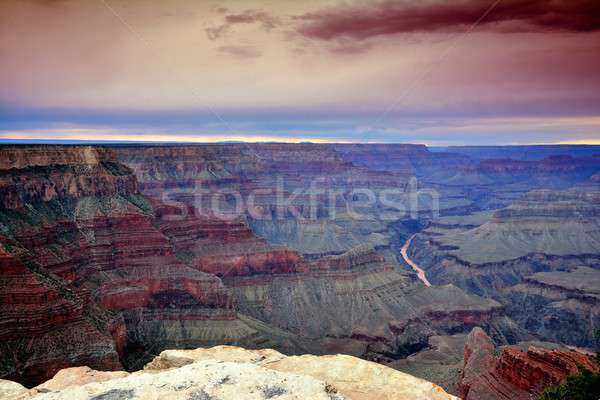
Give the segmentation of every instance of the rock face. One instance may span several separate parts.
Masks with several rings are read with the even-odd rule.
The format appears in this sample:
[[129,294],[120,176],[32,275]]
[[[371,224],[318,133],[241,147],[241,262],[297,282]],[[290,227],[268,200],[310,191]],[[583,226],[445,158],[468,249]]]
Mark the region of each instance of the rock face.
[[460,334],[440,336],[433,336],[429,338],[428,346],[422,350],[407,357],[402,359],[397,360],[385,364],[398,370],[423,379],[436,383],[445,389],[448,393],[455,394],[460,394],[460,377],[463,369],[464,347],[467,335],[460,332]]
[[426,272],[430,281],[437,284],[452,283],[472,293],[493,298],[506,305],[508,315],[519,323],[522,328],[548,340],[584,347],[594,347],[600,309],[595,288],[600,262],[600,218],[599,213],[600,188],[596,179],[592,178],[567,190],[537,190],[529,192],[509,206],[489,214],[480,213],[482,218],[456,216],[453,225],[435,221],[415,238],[411,256]]
[[571,255],[594,254],[600,252],[600,238],[598,234],[600,221],[600,191],[592,192],[586,189],[555,192],[546,190],[530,192],[507,208],[497,211],[491,220],[477,228],[447,239],[439,239],[444,245],[459,248],[451,253],[460,259],[473,264],[481,264],[521,258],[531,253],[538,253],[562,256]]
[[573,351],[550,350],[541,348],[529,347],[526,352],[521,350],[508,347],[504,349],[497,364],[496,369],[499,375],[519,388],[529,391],[538,391],[549,385],[562,382],[567,376],[577,373],[579,367],[587,369],[591,371],[598,372],[599,368],[587,355]]
[[578,266],[561,271],[543,272],[535,273],[525,278],[522,282],[503,291],[506,304],[513,304],[507,307],[508,311],[519,324],[528,330],[547,340],[584,347],[590,347],[596,342],[596,327],[600,326],[600,270],[582,266]]
[[25,384],[31,385],[50,378],[57,370],[73,364],[88,364],[95,368],[110,369],[121,369],[116,341],[112,335],[117,333],[113,329],[119,322],[108,320],[104,326],[98,326],[95,322],[96,318],[106,318],[101,311],[94,310],[87,299],[73,291],[59,279],[39,270],[31,270],[0,248],[0,263],[2,270],[0,277],[0,285],[2,289],[0,296],[0,351],[2,362],[0,369],[2,376],[19,380]]
[[17,384],[7,381],[0,381],[0,389],[6,400],[29,399],[116,399],[177,398],[226,400],[242,398],[260,400],[274,398],[282,399],[349,400],[451,400],[457,398],[447,394],[439,387],[431,383],[374,363],[347,356],[301,356],[287,357],[273,350],[249,350],[226,346],[207,349],[164,351],[141,371],[134,373],[105,373],[84,368],[73,368],[61,371],[51,380],[29,391]]
[[25,397],[27,392],[26,388],[20,384],[16,382],[5,380],[0,380],[0,397],[5,399],[10,398],[17,398],[21,396]]
[[97,371],[87,367],[73,367],[60,370],[53,378],[35,387],[35,390],[39,392],[57,391],[74,386],[79,386],[94,382],[103,382],[128,376],[130,373],[123,371]]
[[0,149],[0,206],[12,209],[23,207],[27,204],[42,201],[50,201],[68,196],[76,198],[88,196],[105,196],[134,191],[136,183],[128,168],[116,162],[114,154],[108,149],[90,146],[84,147],[62,146],[30,146],[26,147],[16,146],[5,146]]
[[203,321],[206,329],[212,324],[227,324],[236,318],[231,308],[231,300],[218,277],[190,268],[178,259],[169,241],[154,225],[151,205],[137,191],[135,178],[128,168],[116,162],[111,150],[91,147],[66,147],[63,152],[49,152],[44,159],[45,149],[19,148],[4,150],[17,167],[22,166],[25,158],[31,156],[34,167],[13,168],[2,171],[3,180],[0,185],[3,203],[0,209],[1,234],[2,296],[0,321],[2,344],[2,376],[18,377],[29,386],[43,381],[62,368],[74,365],[87,365],[99,369],[121,369],[127,346],[144,346],[147,335],[155,335],[157,321],[189,320]]
[[476,328],[469,335],[465,344],[464,365],[461,382],[461,393],[464,400],[475,399],[529,399],[540,394],[546,386],[556,384],[565,380],[567,376],[577,373],[580,366],[594,372],[600,371],[598,365],[586,354],[572,350],[562,349],[551,349],[524,345],[520,348],[516,346],[510,346],[500,349],[499,356],[490,338],[481,330]]

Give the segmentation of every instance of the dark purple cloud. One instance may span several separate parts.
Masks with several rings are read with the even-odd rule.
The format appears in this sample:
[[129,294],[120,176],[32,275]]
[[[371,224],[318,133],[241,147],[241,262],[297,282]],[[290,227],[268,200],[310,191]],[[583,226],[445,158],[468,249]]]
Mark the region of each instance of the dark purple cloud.
[[[411,2],[402,0],[385,0],[372,5],[342,5],[304,14],[293,18],[302,22],[297,30],[303,35],[311,38],[330,40],[341,38],[366,39],[374,36],[401,33],[446,30],[454,30],[471,25],[478,21],[491,6],[496,4],[479,25],[505,32],[512,30],[546,31],[551,30],[584,32],[600,30],[600,0],[500,0],[496,3],[492,0],[459,0]],[[513,28],[509,29],[501,23],[509,23]]]

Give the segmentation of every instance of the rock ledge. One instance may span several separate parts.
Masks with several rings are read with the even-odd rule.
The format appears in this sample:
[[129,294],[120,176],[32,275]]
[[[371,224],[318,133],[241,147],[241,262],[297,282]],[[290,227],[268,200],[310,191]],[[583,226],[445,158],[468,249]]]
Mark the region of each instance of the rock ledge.
[[43,400],[144,399],[181,399],[226,400],[233,399],[262,400],[266,399],[289,400],[293,399],[334,400],[452,400],[457,398],[446,393],[439,386],[378,364],[345,355],[323,356],[306,355],[289,357],[272,350],[250,350],[229,346],[219,346],[207,349],[164,351],[142,370],[135,373],[94,371],[86,367],[69,368],[61,371],[51,380],[30,390],[8,381],[0,381],[0,388],[7,388],[3,398],[14,400],[30,399]]

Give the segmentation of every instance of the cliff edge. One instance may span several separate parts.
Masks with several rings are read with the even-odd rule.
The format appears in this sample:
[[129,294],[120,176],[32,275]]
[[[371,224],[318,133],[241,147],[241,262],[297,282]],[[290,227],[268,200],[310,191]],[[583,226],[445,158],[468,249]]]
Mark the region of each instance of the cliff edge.
[[10,400],[33,399],[41,400],[78,399],[143,399],[150,398],[173,399],[208,399],[212,400],[241,399],[262,399],[367,400],[413,400],[451,400],[456,398],[446,393],[436,385],[375,363],[344,355],[324,356],[286,356],[273,350],[246,350],[242,348],[229,346],[219,346],[207,349],[164,351],[142,370],[135,373],[94,371],[86,367],[67,368],[61,371],[52,379],[32,389],[28,390],[10,381],[0,381],[0,395]]

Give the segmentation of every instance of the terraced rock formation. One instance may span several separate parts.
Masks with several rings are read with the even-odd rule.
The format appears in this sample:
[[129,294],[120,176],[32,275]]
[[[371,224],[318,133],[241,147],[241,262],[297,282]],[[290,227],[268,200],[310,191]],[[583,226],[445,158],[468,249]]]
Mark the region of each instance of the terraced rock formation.
[[580,367],[597,373],[600,369],[593,360],[593,356],[576,351],[550,345],[539,344],[535,346],[527,345],[502,347],[498,352],[491,340],[481,329],[474,329],[469,335],[465,344],[464,365],[461,383],[461,397],[466,400],[487,399],[525,400],[538,397],[546,386],[563,382],[567,376],[577,373]]
[[124,325],[123,321],[94,308],[85,294],[74,292],[60,279],[40,269],[26,267],[23,263],[0,248],[0,264],[2,271],[0,278],[0,352],[0,373],[2,377],[17,379],[25,384],[30,385],[49,379],[59,369],[78,364],[84,364],[103,369],[122,369],[119,358],[120,344],[123,343]]
[[[327,352],[342,349],[351,354],[376,358],[399,357],[425,345],[430,334],[471,329],[447,320],[478,320],[501,340],[513,340],[518,332],[510,321],[504,319],[502,308],[478,298],[465,296],[457,288],[447,287],[426,292],[413,276],[403,271],[389,246],[391,236],[387,221],[382,219],[377,204],[360,211],[368,217],[360,221],[349,216],[343,203],[334,203],[335,219],[320,209],[329,199],[316,199],[318,209],[315,218],[310,218],[311,196],[307,190],[316,181],[321,189],[340,189],[342,195],[365,184],[376,192],[392,188],[406,188],[410,179],[406,174],[377,172],[349,162],[329,146],[272,144],[223,146],[116,148],[119,159],[134,170],[143,192],[156,203],[164,202],[165,193],[172,195],[185,218],[175,218],[170,223],[173,211],[156,206],[160,228],[194,268],[221,275],[225,284],[232,292],[240,311],[244,314],[318,343],[318,348]],[[256,216],[245,202],[238,216],[226,225],[198,207],[198,186],[209,191],[236,189],[244,198],[254,190],[261,191],[254,201],[267,215]],[[434,307],[422,299],[434,292],[433,298],[447,305],[448,313],[439,308],[439,319],[454,327],[446,329],[443,322],[432,328],[426,325]],[[295,196],[290,208],[278,211],[275,190],[280,181],[286,194],[304,190]],[[419,330],[417,326],[424,327],[418,335],[410,335],[406,329]],[[298,218],[295,210],[307,219]],[[267,240],[259,240],[252,232]]]
[[[482,213],[469,217],[454,217],[455,223],[445,223],[443,218],[433,223],[416,237],[408,253],[426,272],[429,279],[435,284],[452,283],[470,292],[493,298],[508,306],[508,314],[519,322],[521,327],[545,339],[585,347],[593,347],[595,343],[594,333],[599,323],[598,318],[599,309],[594,289],[586,282],[595,282],[600,262],[600,191],[596,174],[589,181],[564,191],[537,190],[524,195],[510,206],[490,214]],[[577,327],[575,334],[571,334],[573,325]]]
[[595,342],[597,328],[600,324],[600,269],[579,266],[574,268],[561,271],[545,272],[538,272],[525,278],[522,282],[503,291],[503,297],[508,305],[508,312],[524,328],[547,340],[584,347],[592,347]]
[[[135,178],[128,168],[116,162],[110,150],[92,148],[64,147],[57,154],[50,152],[48,159],[35,158],[36,170],[14,168],[3,171],[4,178],[1,189],[4,193],[17,193],[17,201],[5,202],[1,211],[3,259],[2,266],[2,290],[8,292],[2,303],[1,325],[5,327],[6,351],[2,351],[3,376],[20,377],[25,384],[37,383],[65,366],[87,364],[96,368],[119,370],[133,352],[128,346],[146,353],[148,347],[172,342],[166,325],[182,326],[181,321],[189,320],[210,332],[212,325],[237,332],[240,324],[231,307],[232,301],[218,277],[190,268],[178,259],[169,241],[155,226],[151,207],[146,199],[137,192]],[[28,148],[13,148],[14,160],[22,160],[21,152],[39,154]],[[30,287],[40,291],[38,296],[24,295]],[[206,340],[202,335],[197,335],[197,341]],[[56,162],[76,162],[64,165]],[[66,191],[56,188],[71,187]]]

